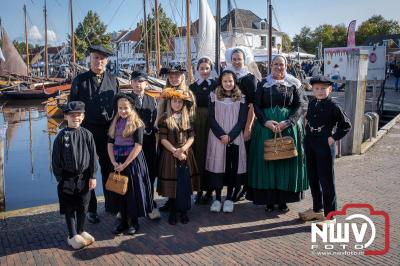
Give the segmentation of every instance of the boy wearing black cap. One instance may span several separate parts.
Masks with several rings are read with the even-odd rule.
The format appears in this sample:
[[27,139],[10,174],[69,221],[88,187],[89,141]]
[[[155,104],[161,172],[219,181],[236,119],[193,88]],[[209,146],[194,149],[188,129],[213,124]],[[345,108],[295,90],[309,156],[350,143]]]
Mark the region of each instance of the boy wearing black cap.
[[[135,109],[143,123],[144,121],[145,127],[143,137],[143,150],[148,168],[151,185],[152,198],[154,199],[154,185],[158,167],[156,153],[156,138],[155,134],[157,131],[155,127],[155,123],[157,116],[157,104],[155,99],[145,93],[145,90],[149,84],[147,74],[140,71],[133,71],[131,75],[131,85],[133,92],[131,95],[135,102]],[[153,220],[161,218],[159,210],[158,211],[156,203],[153,199],[153,211],[149,214],[149,218]]]
[[[306,136],[304,141],[304,145],[307,162],[307,170],[313,201],[313,208],[298,214],[303,221],[318,220],[321,222],[316,225],[320,226],[324,223],[334,223],[334,220],[326,220],[326,216],[332,211],[336,211],[336,198],[334,169],[335,149],[335,142],[341,139],[350,131],[351,127],[350,121],[338,104],[329,97],[332,90],[332,82],[324,76],[315,76],[310,81],[315,98],[308,105],[308,110],[306,116]],[[337,128],[334,133],[333,128]]]
[[60,213],[65,215],[68,231],[69,232],[67,243],[75,249],[79,249],[85,246],[92,244],[95,240],[90,234],[84,231],[85,218],[90,198],[89,191],[94,189],[96,185],[96,180],[95,175],[97,168],[95,157],[96,151],[94,140],[92,134],[86,129],[80,126],[84,118],[85,104],[79,101],[71,101],[63,109],[65,119],[68,123],[67,127],[60,131],[55,140],[53,145],[52,160],[52,168],[58,183],[57,189],[58,193],[60,208]]

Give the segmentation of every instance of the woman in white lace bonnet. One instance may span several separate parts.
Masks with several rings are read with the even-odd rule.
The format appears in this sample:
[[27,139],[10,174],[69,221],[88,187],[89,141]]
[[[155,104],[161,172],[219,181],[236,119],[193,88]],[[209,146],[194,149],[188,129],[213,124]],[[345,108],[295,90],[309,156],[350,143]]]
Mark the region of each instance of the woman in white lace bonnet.
[[[247,194],[247,198],[253,201],[254,204],[262,205],[266,205],[266,212],[274,212],[274,208],[277,204],[279,211],[284,212],[290,211],[286,203],[300,201],[303,197],[303,191],[308,188],[308,181],[306,177],[306,169],[302,141],[304,130],[301,119],[303,106],[305,102],[300,81],[290,74],[286,73],[287,61],[284,56],[278,55],[272,60],[271,67],[271,73],[258,84],[255,96],[254,108],[257,118],[253,132],[249,158],[249,190]],[[298,156],[293,158],[273,161],[264,161],[264,141],[273,138],[277,132],[281,132],[283,136],[291,136],[294,140],[298,152]]]

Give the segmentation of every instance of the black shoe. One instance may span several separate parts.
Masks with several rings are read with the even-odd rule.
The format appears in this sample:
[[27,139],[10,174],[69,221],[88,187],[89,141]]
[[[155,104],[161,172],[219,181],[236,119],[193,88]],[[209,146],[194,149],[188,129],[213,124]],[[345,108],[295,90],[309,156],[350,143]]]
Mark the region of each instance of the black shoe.
[[169,198],[164,205],[160,207],[159,206],[159,211],[162,212],[164,212],[169,211],[170,207],[171,204]]
[[174,212],[170,212],[168,220],[168,223],[171,225],[176,225],[177,221],[176,213]]
[[210,205],[212,203],[213,197],[212,199],[212,195],[211,193],[207,193],[202,197],[201,202],[201,204],[206,205]]
[[195,205],[199,205],[202,201],[203,197],[202,193],[198,193],[195,198],[194,203]]
[[138,225],[133,225],[129,226],[128,231],[127,229],[127,234],[130,235],[134,235],[139,229],[139,225],[137,224]]
[[100,221],[99,217],[97,213],[88,212],[87,216],[87,220],[91,223],[96,224],[100,222]]
[[182,224],[187,224],[189,221],[189,219],[186,213],[182,213],[180,217],[180,220]]
[[265,209],[266,212],[270,213],[274,211],[274,206],[272,205],[267,205]]
[[114,234],[116,235],[120,235],[129,228],[129,227],[127,223],[120,223],[113,231]]
[[279,211],[284,212],[284,213],[289,212],[289,209],[287,205],[285,204],[280,204],[279,207]]

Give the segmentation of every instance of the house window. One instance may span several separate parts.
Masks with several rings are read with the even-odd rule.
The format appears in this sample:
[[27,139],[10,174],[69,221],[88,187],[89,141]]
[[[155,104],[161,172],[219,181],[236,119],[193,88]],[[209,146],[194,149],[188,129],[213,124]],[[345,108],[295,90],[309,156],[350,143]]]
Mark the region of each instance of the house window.
[[265,36],[260,36],[261,47],[266,47],[267,37]]
[[276,47],[276,37],[274,36],[272,36],[272,47]]
[[266,22],[265,21],[261,21],[260,24],[260,29],[262,30],[266,30]]

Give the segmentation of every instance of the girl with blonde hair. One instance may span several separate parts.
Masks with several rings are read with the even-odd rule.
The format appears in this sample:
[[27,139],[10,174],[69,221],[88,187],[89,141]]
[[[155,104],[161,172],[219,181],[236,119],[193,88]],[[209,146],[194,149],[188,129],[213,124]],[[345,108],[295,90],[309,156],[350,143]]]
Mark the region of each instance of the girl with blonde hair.
[[184,224],[190,222],[187,213],[191,206],[191,195],[193,190],[198,190],[199,186],[198,171],[194,155],[191,147],[194,141],[194,131],[190,121],[189,113],[189,109],[192,105],[191,98],[188,93],[181,90],[175,90],[170,88],[163,91],[161,98],[165,100],[166,106],[165,112],[162,112],[157,124],[159,129],[160,149],[159,171],[157,192],[162,196],[169,198],[168,209],[170,211],[168,221],[172,225],[177,224],[177,213],[180,213],[180,222]]
[[114,167],[114,171],[121,173],[129,177],[128,185],[128,189],[125,195],[119,195],[110,191],[111,205],[115,212],[120,212],[121,216],[120,222],[114,230],[115,235],[119,235],[126,231],[131,235],[135,234],[139,228],[139,223],[138,218],[146,216],[152,212],[153,204],[149,174],[142,147],[143,141],[144,124],[134,110],[135,102],[130,96],[121,93],[116,95],[115,100],[115,106],[118,112],[114,118],[109,129],[109,137],[107,149],[111,162]]

